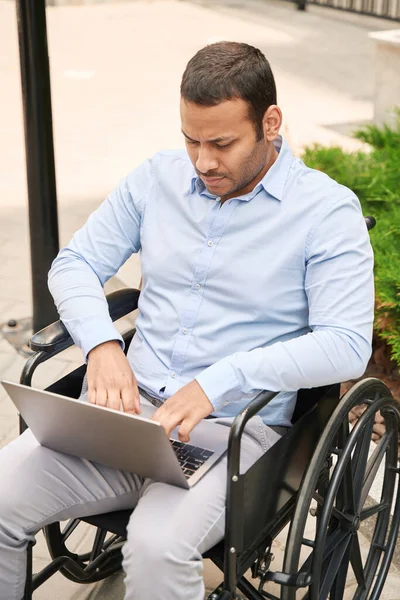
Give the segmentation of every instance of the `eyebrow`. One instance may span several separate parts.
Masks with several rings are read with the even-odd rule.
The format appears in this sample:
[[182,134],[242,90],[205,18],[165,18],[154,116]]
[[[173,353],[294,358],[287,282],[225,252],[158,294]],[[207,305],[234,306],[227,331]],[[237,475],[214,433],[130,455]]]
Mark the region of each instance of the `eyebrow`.
[[[222,136],[209,140],[208,141],[208,142],[213,143],[217,143],[222,141],[226,141],[230,139],[235,139],[233,135],[230,135],[226,136]],[[191,138],[191,137],[186,134],[182,129],[181,131],[182,133],[189,141],[195,142],[198,141]]]

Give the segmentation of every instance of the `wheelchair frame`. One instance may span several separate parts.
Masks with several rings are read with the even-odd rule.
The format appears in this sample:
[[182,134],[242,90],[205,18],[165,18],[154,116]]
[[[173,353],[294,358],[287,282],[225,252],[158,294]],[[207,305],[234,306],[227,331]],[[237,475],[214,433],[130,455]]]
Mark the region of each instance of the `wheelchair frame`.
[[[224,572],[224,582],[209,596],[209,600],[234,600],[237,587],[250,600],[279,599],[263,588],[267,581],[272,581],[280,585],[282,600],[295,600],[298,588],[307,590],[304,598],[311,600],[324,600],[328,597],[339,600],[343,597],[347,568],[351,564],[359,584],[355,599],[366,599],[376,579],[370,599],[379,598],[391,561],[400,521],[400,493],[397,451],[400,411],[383,382],[370,378],[356,384],[343,398],[339,400],[339,384],[299,392],[292,428],[244,474],[239,473],[240,441],[246,422],[271,400],[277,393],[263,392],[237,416],[231,428],[228,450],[228,468],[225,540],[204,554]],[[72,520],[61,534],[58,523],[44,528],[53,562],[32,578],[32,545],[28,550],[27,580],[24,599],[30,599],[34,590],[58,570],[74,581],[91,582],[101,580],[121,567],[121,551],[131,510],[81,519],[97,527],[93,550],[85,555],[78,556],[66,550],[66,539],[79,523],[79,519]],[[20,382],[29,386],[36,366],[74,344],[60,321],[33,335],[30,346],[37,352],[27,361]],[[123,289],[107,296],[111,318],[115,320],[136,309],[140,291]],[[361,518],[371,518],[374,514],[377,522],[367,564],[362,565],[358,546],[354,542]],[[290,526],[282,573],[270,571],[272,541],[289,522]],[[385,458],[385,479],[381,502],[373,509],[362,509],[360,498],[365,496]],[[46,389],[77,398],[85,369],[83,365]],[[368,452],[375,412],[380,409],[387,417],[387,433],[369,460]],[[308,540],[304,535],[305,523],[311,503],[317,501],[315,513],[317,523],[315,540]],[[368,408],[350,434],[347,416],[350,410],[361,403],[366,404]],[[243,575],[249,568],[260,581],[258,590]],[[299,557],[302,546],[312,547],[311,556],[302,564]],[[390,522],[390,509],[398,483],[394,514]],[[135,330],[126,335],[127,346]],[[108,531],[113,534],[109,541],[105,540]],[[26,427],[21,419],[21,431]],[[333,467],[333,456],[338,460]]]

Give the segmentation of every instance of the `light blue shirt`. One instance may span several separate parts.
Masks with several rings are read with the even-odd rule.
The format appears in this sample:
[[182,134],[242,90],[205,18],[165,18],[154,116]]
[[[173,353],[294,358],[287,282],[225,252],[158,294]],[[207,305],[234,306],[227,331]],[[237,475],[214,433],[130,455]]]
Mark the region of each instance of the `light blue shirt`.
[[86,356],[93,347],[108,340],[122,339],[110,319],[102,286],[133,253],[140,252],[143,279],[136,333],[128,351],[128,358],[141,388],[163,401],[195,377],[213,404],[217,416],[234,416],[262,390],[282,391],[261,413],[265,423],[289,427],[296,399],[296,390],[334,383],[361,376],[370,358],[374,301],[373,282],[373,257],[367,230],[358,199],[351,191],[320,172],[307,168],[301,160],[293,156],[285,141],[280,137],[275,141],[279,157],[251,193],[221,203],[220,199],[209,193],[197,176],[185,150],[160,152],[128,175],[91,216],[54,261],[49,276],[49,285],[61,318],[74,340]]

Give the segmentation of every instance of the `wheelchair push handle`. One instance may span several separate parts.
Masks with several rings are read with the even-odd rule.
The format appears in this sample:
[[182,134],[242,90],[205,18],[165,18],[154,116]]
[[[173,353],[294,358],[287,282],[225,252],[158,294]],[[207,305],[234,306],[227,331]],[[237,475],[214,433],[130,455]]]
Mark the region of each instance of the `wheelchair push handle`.
[[376,219],[372,216],[366,216],[365,219],[368,231],[372,230],[375,227],[376,223]]

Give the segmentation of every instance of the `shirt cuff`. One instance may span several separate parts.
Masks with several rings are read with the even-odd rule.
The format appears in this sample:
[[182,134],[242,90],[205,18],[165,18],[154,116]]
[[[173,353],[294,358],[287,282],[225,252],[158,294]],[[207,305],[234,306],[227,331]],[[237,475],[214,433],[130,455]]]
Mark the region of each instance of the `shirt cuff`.
[[98,315],[87,318],[75,328],[69,326],[68,322],[64,322],[76,345],[81,348],[86,361],[89,353],[93,348],[105,342],[115,340],[119,341],[122,349],[124,349],[125,345],[122,337],[111,320],[112,319],[105,319],[101,320]]
[[224,358],[204,370],[198,375],[195,378],[205,393],[212,404],[215,411],[219,410],[224,406],[231,402],[241,398],[241,387],[233,367],[228,358]]

